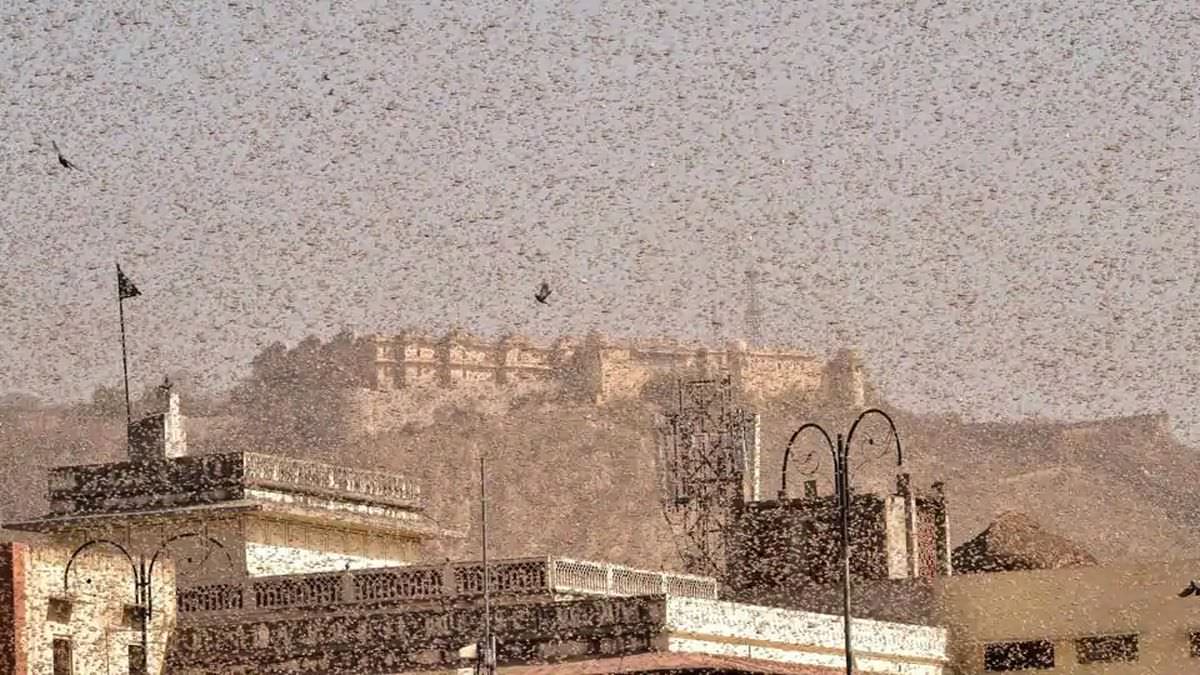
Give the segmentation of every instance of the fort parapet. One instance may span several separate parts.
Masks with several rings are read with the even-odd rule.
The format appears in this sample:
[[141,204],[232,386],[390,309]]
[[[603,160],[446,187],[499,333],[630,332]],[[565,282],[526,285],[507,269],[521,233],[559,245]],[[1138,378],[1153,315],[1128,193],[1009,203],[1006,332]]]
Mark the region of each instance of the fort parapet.
[[670,340],[616,340],[594,333],[582,339],[564,337],[540,346],[521,336],[507,336],[491,342],[456,329],[439,338],[411,331],[392,336],[377,335],[366,339],[372,367],[369,387],[382,392],[408,388],[452,388],[476,385],[511,386],[550,384],[566,388],[584,398],[596,402],[640,394],[645,386],[658,376],[691,373],[699,375],[728,374],[736,390],[747,396],[772,396],[796,389],[845,398],[850,405],[861,405],[868,388],[857,353],[847,350],[828,360],[797,351],[751,349],[744,341],[733,341],[719,348]]

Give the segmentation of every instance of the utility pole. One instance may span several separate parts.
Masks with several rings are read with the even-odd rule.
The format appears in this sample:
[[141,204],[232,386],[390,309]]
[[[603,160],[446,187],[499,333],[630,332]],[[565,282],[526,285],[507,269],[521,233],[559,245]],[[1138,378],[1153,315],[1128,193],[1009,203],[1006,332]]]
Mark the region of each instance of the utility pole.
[[480,459],[481,530],[481,536],[484,612],[484,636],[483,643],[478,650],[478,657],[477,671],[478,675],[494,675],[496,670],[495,640],[492,631],[490,596],[490,572],[488,565],[487,511],[485,458],[481,454]]

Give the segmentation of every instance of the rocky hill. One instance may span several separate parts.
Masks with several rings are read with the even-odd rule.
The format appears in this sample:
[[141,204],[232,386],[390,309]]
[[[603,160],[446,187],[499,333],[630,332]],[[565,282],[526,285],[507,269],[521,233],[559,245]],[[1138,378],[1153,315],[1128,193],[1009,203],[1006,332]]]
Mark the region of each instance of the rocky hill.
[[[468,532],[468,537],[435,554],[454,558],[475,556],[478,550],[478,457],[482,451],[489,458],[490,528],[495,555],[514,556],[554,554],[603,559],[655,568],[679,566],[675,545],[659,506],[654,421],[657,405],[642,400],[600,405],[561,402],[547,396],[513,400],[501,415],[492,404],[482,413],[467,401],[441,407],[430,423],[338,443],[273,440],[270,451],[360,466],[396,470],[424,480],[432,500],[432,515],[445,525]],[[976,535],[1001,513],[1015,509],[1031,514],[1048,530],[1078,542],[1100,560],[1169,558],[1196,555],[1197,527],[1192,516],[1200,510],[1200,496],[1189,488],[1200,478],[1194,452],[1173,440],[1161,415],[1076,424],[1036,421],[1000,424],[975,424],[952,418],[893,411],[905,448],[906,465],[919,485],[945,480],[950,506],[952,544],[958,545]],[[0,519],[12,520],[44,513],[44,469],[53,465],[114,460],[122,454],[120,421],[51,410],[7,411],[0,419]],[[782,448],[793,429],[808,419],[829,423],[830,431],[846,428],[846,415],[817,409],[804,402],[775,401],[763,404],[763,494],[772,499],[778,490]],[[196,453],[232,448],[258,449],[245,416],[189,419],[189,440]],[[877,437],[875,446],[856,442],[853,483],[861,491],[889,486],[895,473],[884,428],[864,424],[858,438]],[[823,462],[816,476],[823,492],[830,489],[829,462],[821,450]],[[321,421],[322,406],[311,406],[315,423]],[[815,448],[809,438],[797,455]],[[797,477],[802,469],[798,463],[789,470]]]

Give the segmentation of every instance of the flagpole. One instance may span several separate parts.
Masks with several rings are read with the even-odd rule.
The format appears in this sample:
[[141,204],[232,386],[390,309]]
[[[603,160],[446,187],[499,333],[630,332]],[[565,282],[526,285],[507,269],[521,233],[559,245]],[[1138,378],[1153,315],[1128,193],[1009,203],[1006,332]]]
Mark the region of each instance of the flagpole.
[[128,374],[126,340],[125,327],[123,313],[123,294],[120,285],[120,269],[118,263],[117,267],[118,273],[118,298],[119,314],[121,335],[122,357],[125,399],[127,412],[127,432],[132,423],[131,407]]

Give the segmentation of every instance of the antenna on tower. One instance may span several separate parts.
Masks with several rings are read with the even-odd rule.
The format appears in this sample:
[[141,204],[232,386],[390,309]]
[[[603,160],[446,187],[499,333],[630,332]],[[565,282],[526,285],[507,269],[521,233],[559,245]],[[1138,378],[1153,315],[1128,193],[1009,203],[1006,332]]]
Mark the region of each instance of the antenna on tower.
[[757,284],[760,275],[751,260],[745,272],[746,284],[745,326],[747,342],[753,347],[762,347],[762,319]]

